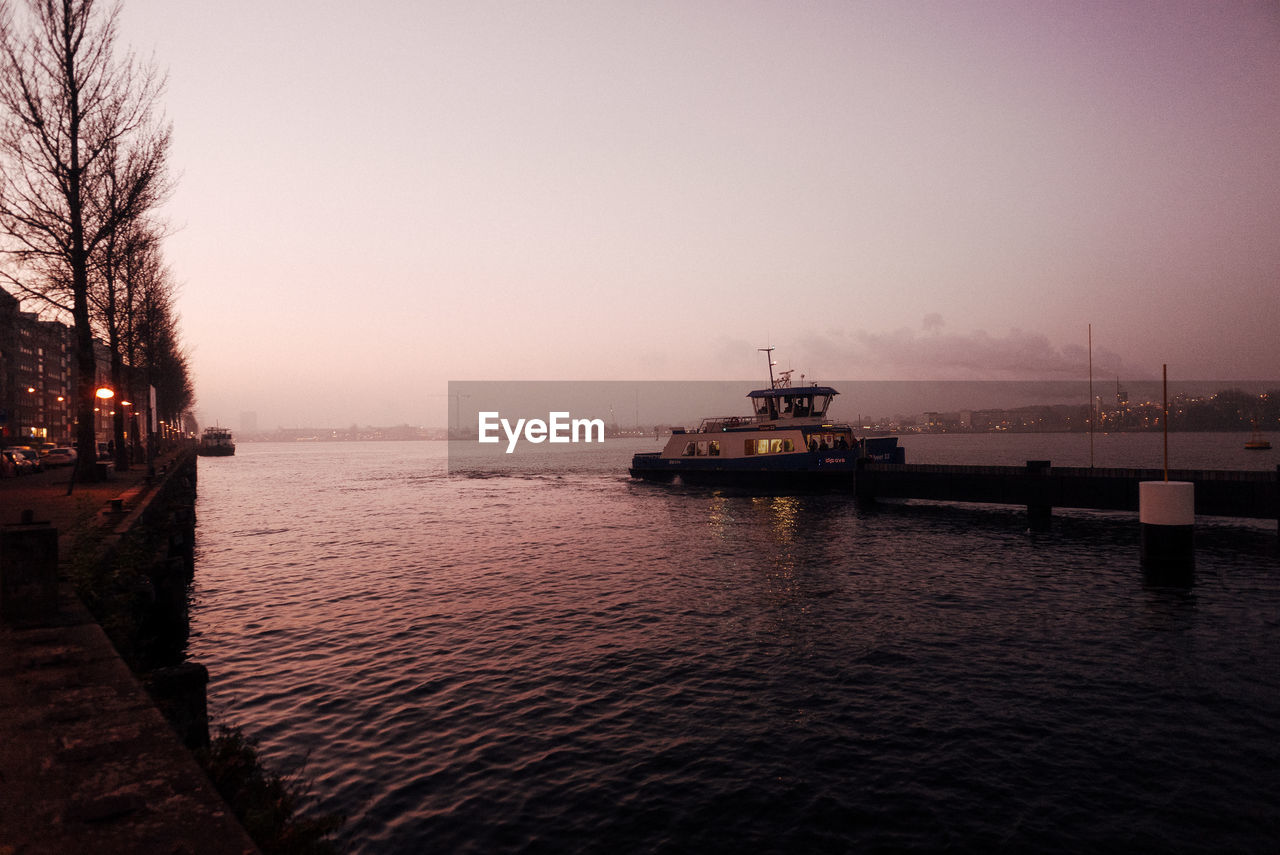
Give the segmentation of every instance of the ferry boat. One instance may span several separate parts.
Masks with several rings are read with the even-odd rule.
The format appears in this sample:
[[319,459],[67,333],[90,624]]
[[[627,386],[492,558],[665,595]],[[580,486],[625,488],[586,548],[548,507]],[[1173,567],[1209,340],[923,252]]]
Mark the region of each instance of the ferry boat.
[[635,453],[628,473],[634,478],[668,483],[678,478],[684,484],[792,488],[851,487],[858,458],[894,463],[905,463],[905,452],[895,437],[857,438],[851,425],[828,420],[827,411],[838,390],[821,384],[792,386],[790,370],[774,378],[770,359],[770,388],[751,391],[747,396],[754,408],[751,416],[705,418],[696,430],[675,429],[662,451]]
[[231,432],[228,428],[211,427],[204,430],[197,452],[200,456],[230,456],[235,454],[235,448]]
[[1246,450],[1270,450],[1272,446],[1269,440],[1264,437],[1258,429],[1255,421],[1250,439],[1246,441],[1244,446]]

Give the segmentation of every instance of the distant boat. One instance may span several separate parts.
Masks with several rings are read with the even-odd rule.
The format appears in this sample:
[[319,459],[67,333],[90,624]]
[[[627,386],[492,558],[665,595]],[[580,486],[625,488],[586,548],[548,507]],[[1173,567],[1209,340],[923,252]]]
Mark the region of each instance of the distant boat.
[[1255,424],[1251,437],[1244,445],[1246,450],[1268,450],[1272,447],[1270,442],[1260,433]]
[[232,456],[235,452],[235,445],[232,438],[232,434],[229,429],[218,427],[210,427],[205,430],[200,443],[197,449],[197,453],[202,456]]

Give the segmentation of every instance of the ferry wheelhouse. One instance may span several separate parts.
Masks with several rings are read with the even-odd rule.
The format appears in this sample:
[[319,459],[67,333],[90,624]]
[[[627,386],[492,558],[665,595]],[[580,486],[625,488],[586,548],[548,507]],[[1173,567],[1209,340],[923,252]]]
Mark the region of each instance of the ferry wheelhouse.
[[635,453],[629,471],[632,477],[664,482],[680,479],[682,483],[759,487],[851,487],[858,457],[896,463],[904,463],[904,453],[896,437],[857,438],[851,425],[828,420],[827,411],[838,390],[826,385],[791,386],[790,370],[773,379],[771,362],[770,388],[751,391],[748,395],[753,411],[750,416],[705,418],[696,430],[675,429],[661,452]]

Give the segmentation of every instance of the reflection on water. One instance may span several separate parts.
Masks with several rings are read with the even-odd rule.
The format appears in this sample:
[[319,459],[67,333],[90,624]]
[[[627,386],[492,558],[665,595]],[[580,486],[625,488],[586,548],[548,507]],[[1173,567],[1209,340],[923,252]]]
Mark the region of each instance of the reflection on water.
[[888,504],[864,513],[840,495],[764,496],[634,483],[623,474],[628,450],[554,456],[546,469],[449,478],[440,445],[407,443],[305,448],[244,443],[235,458],[202,460],[192,654],[211,669],[211,711],[248,727],[276,760],[309,758],[319,806],[351,815],[344,841],[356,852],[665,851],[1266,851],[1280,835],[1272,798],[1280,788],[1279,563],[1254,529],[1217,525],[1198,539],[1195,585],[1186,589],[1144,586],[1134,521],[1117,515],[1061,514],[1050,532],[1029,534],[1021,511]]
[[800,506],[800,500],[793,496],[773,496],[752,498],[753,507],[765,511],[769,521],[769,530],[773,533],[775,542],[781,544],[791,543],[794,538]]
[[726,497],[714,492],[708,499],[707,519],[708,527],[712,536],[721,539],[727,539],[732,536],[733,518],[728,515]]
[[1197,607],[1197,597],[1193,587],[1189,585],[1183,586],[1153,585],[1147,584],[1143,599],[1148,628],[1154,632],[1186,632],[1193,628]]

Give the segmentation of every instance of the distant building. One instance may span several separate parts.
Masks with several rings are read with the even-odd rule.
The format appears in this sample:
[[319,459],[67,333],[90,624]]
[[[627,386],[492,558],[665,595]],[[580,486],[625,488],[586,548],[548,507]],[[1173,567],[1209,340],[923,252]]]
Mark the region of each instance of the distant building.
[[17,382],[18,352],[17,336],[18,332],[19,301],[5,290],[0,289],[0,446],[9,444],[18,435],[17,412]]
[[258,429],[258,414],[254,411],[247,411],[240,414],[240,432],[245,435],[257,433]]
[[71,363],[72,343],[71,330],[65,324],[42,320],[34,313],[21,311],[17,298],[0,288],[0,440],[5,444],[37,442],[55,442],[64,445],[71,437]]
[[[35,312],[22,312],[19,299],[0,288],[0,445],[52,442],[63,445],[74,444],[76,371],[73,328],[61,322],[42,320]],[[110,385],[110,359],[107,347],[95,339],[94,344],[96,367],[95,385]],[[110,407],[125,398],[126,390],[119,390],[119,396],[96,417],[98,440],[105,443],[110,437]]]
[[982,409],[970,411],[970,429],[974,431],[983,432],[999,430],[1008,430],[1009,422],[1007,411],[1000,409]]

